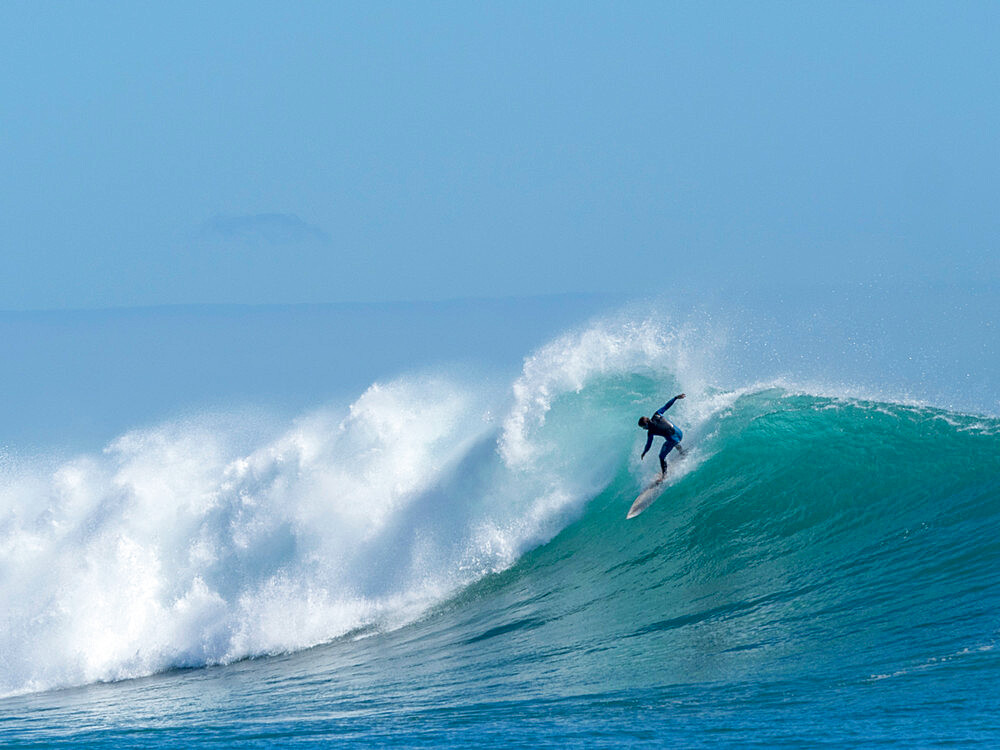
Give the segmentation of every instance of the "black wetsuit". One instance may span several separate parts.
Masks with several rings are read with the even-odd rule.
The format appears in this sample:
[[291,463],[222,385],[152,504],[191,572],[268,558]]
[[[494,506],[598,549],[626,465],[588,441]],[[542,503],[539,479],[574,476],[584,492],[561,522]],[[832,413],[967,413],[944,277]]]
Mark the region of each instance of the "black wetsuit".
[[676,396],[658,410],[649,421],[646,427],[648,434],[646,444],[642,453],[643,457],[647,453],[655,436],[663,437],[665,441],[659,453],[661,472],[666,473],[666,456],[673,448],[679,444],[683,436],[682,431],[678,428],[662,414],[676,402]]

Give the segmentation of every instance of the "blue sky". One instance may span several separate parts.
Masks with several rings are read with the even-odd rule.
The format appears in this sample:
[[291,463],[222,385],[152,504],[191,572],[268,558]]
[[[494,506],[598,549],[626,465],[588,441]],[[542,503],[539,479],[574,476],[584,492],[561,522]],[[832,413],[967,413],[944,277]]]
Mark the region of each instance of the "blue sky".
[[1000,5],[993,3],[258,3],[56,3],[7,1],[0,6],[0,310],[200,303],[279,303],[415,300],[576,292],[621,292],[706,286],[941,279],[955,283],[1000,281],[1000,94]]

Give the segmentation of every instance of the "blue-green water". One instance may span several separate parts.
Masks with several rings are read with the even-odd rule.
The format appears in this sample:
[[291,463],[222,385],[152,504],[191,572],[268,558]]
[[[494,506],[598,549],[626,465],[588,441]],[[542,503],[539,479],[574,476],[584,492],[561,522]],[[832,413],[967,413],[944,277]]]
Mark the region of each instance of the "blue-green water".
[[[216,421],[167,425],[126,434],[101,454],[10,471],[4,485],[2,690],[0,736],[5,746],[580,746],[991,746],[1000,744],[1000,622],[1000,420],[919,406],[824,394],[773,382],[726,390],[699,377],[699,364],[679,356],[685,342],[644,327],[599,326],[556,341],[530,357],[510,389],[422,375],[378,384],[344,410],[311,414],[276,432]],[[685,431],[686,459],[673,460],[665,494],[640,517],[626,522],[624,513],[655,467],[637,459],[643,438],[633,422],[683,387],[689,395],[670,412]]]

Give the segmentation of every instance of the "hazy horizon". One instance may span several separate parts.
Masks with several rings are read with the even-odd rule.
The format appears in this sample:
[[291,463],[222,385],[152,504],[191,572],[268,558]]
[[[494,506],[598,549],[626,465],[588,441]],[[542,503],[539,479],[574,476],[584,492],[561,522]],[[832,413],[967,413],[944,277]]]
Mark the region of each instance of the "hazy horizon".
[[695,6],[661,3],[370,5],[249,3],[87,4],[34,3],[3,3],[0,19],[3,168],[0,172],[0,309],[67,309],[175,304],[282,304],[429,300],[566,293],[648,294],[651,287],[722,288],[746,283],[993,282],[1000,280],[998,193],[1000,104],[989,92],[1000,71],[994,50],[1000,7],[992,3],[840,3],[835,6],[721,3]]

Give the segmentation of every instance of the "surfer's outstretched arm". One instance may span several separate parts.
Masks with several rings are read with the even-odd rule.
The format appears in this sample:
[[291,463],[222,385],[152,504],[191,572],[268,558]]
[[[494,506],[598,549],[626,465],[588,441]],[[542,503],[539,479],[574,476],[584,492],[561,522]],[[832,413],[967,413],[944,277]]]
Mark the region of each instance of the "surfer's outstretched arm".
[[667,410],[674,404],[676,400],[685,398],[685,394],[682,393],[670,399],[665,405],[655,412],[657,415],[661,415]]
[[648,433],[646,443],[641,455],[640,460],[642,460],[650,448],[654,437],[652,433]]

